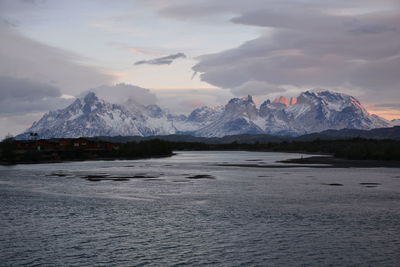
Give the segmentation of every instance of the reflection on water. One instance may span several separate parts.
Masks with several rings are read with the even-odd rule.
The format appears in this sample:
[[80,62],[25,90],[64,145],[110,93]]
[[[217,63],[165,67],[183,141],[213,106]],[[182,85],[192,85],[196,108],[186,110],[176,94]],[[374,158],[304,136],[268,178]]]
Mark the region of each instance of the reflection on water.
[[400,266],[400,177],[397,169],[380,168],[316,169],[305,167],[292,169],[284,168],[254,168],[217,166],[226,163],[269,165],[276,161],[301,156],[297,154],[245,152],[179,152],[175,157],[134,161],[80,162],[56,164],[22,165],[0,168],[0,266],[18,265],[93,265],[118,266],[149,265],[153,266],[188,265],[247,266],[251,265],[288,266],[331,265]]

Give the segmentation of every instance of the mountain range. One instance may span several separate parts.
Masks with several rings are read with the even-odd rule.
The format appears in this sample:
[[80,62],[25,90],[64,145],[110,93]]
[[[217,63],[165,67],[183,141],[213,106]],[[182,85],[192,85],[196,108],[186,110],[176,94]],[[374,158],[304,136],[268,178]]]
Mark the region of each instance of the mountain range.
[[352,129],[330,130],[298,136],[280,136],[264,134],[250,134],[232,135],[221,137],[198,137],[190,135],[175,135],[149,136],[145,137],[139,136],[116,136],[112,137],[108,136],[103,136],[93,137],[94,140],[99,140],[117,143],[122,143],[134,141],[139,142],[145,140],[159,139],[171,142],[185,142],[194,143],[217,144],[228,144],[234,142],[245,144],[285,142],[283,141],[290,142],[295,141],[304,142],[319,140],[334,140],[358,138],[382,140],[383,139],[400,140],[400,125],[387,128],[377,128],[369,130]]
[[233,98],[224,106],[211,107],[205,106],[193,110],[188,116],[172,114],[156,105],[145,106],[131,99],[122,104],[113,104],[99,98],[92,91],[82,98],[77,98],[72,104],[65,108],[47,113],[22,134],[18,135],[16,139],[28,139],[31,133],[37,133],[40,138],[48,138],[108,136],[152,136],[176,134],[181,135],[191,135],[201,137],[221,137],[230,135],[251,134],[264,134],[282,136],[296,136],[324,131],[331,129],[354,129],[367,130],[394,126],[396,122],[391,122],[380,117],[369,113],[356,98],[345,94],[328,91],[313,92],[307,91],[302,93],[296,98],[292,98],[288,101],[285,97],[278,98],[273,101],[267,100],[257,107],[251,95],[241,98]]

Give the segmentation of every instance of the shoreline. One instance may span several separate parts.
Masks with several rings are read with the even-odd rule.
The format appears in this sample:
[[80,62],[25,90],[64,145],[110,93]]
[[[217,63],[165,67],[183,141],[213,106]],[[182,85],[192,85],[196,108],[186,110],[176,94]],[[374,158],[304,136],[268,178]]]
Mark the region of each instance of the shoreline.
[[63,163],[76,162],[97,161],[107,161],[128,160],[139,160],[155,158],[162,158],[171,157],[177,154],[175,153],[170,153],[172,154],[160,155],[154,155],[146,157],[131,157],[133,158],[125,157],[120,157],[112,158],[108,157],[100,158],[102,157],[97,158],[79,159],[54,160],[32,161],[9,162],[4,162],[0,161],[0,166],[12,166],[24,164],[29,165],[38,164],[42,164]]
[[217,164],[213,166],[230,167],[237,167],[260,168],[302,168],[306,167],[311,168],[371,168],[400,168],[400,161],[394,161],[372,160],[354,160],[342,158],[336,158],[332,156],[312,156],[310,157],[286,159],[288,160],[275,161],[280,164],[263,165],[257,164]]
[[[317,153],[320,155],[327,155],[325,156],[314,156],[298,158],[290,158],[285,160],[277,161],[275,162],[280,164],[263,165],[255,164],[216,164],[213,166],[230,167],[238,167],[261,168],[298,168],[302,167],[315,168],[400,168],[400,161],[367,160],[356,160],[334,157],[327,153]],[[106,161],[129,160],[139,160],[157,158],[163,158],[175,156],[176,152],[171,154],[161,155],[156,155],[145,157],[117,157],[113,158],[109,157],[105,157],[81,159],[53,160],[34,161],[6,162],[0,162],[0,166],[13,166],[23,164],[42,164],[63,163],[74,162],[97,161]],[[279,152],[275,151],[278,153],[299,154],[297,153],[313,155],[313,153],[307,152],[289,152],[285,151]],[[233,151],[263,152],[267,152],[265,151],[235,150],[230,150]],[[214,150],[206,150],[210,152]]]
[[394,161],[372,160],[356,160],[340,158],[333,157],[315,156],[310,157],[289,159],[281,161],[277,161],[280,163],[308,165],[317,164],[327,164],[330,166],[312,166],[310,167],[329,168],[377,168],[381,167],[390,168],[400,168],[400,161]]

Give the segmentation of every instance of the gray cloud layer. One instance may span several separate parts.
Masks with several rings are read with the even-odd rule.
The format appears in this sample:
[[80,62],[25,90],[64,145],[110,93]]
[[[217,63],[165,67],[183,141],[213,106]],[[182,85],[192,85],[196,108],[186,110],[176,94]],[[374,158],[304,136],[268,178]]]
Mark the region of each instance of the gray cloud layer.
[[20,79],[7,76],[0,76],[0,115],[8,115],[23,114],[35,112],[45,112],[51,109],[56,109],[64,106],[70,103],[71,100],[61,98],[61,93],[59,89],[55,87],[26,79]]
[[85,66],[77,62],[83,59],[82,58],[66,51],[53,47],[42,44],[19,34],[16,29],[0,25],[0,38],[1,42],[0,49],[0,75],[8,76],[23,79],[28,79],[53,86],[61,89],[63,93],[74,94],[78,93],[84,89],[110,83],[114,77],[104,74],[92,67]]
[[313,87],[337,89],[345,89],[356,92],[365,100],[372,101],[379,97],[383,102],[395,98],[400,100],[400,73],[400,2],[393,0],[374,1],[370,0],[362,0],[346,1],[342,0],[328,1],[304,0],[305,1],[270,0],[194,1],[173,0],[166,3],[162,1],[152,0],[152,3],[158,6],[161,14],[175,18],[188,20],[192,17],[201,17],[224,13],[231,15],[231,21],[235,23],[265,28],[266,32],[256,39],[247,42],[238,47],[213,54],[201,56],[198,63],[193,67],[194,71],[201,73],[201,79],[216,86],[232,89],[233,94],[246,94],[249,84],[266,84],[265,94],[284,88],[296,88],[300,90]]
[[[43,44],[24,36],[18,32],[18,21],[6,17],[24,7],[28,10],[36,2],[26,1],[0,1],[0,126],[0,136],[4,136],[9,131],[21,130],[23,120],[19,119],[18,126],[15,118],[24,116],[31,118],[35,118],[42,112],[65,107],[71,100],[61,98],[62,94],[77,95],[83,90],[112,82],[113,77],[102,73],[93,67],[85,66],[80,63],[82,58],[70,52]],[[29,127],[32,121],[24,126]]]
[[154,58],[156,59],[138,61],[133,64],[136,65],[141,65],[145,64],[154,65],[169,65],[174,61],[177,59],[182,58],[186,58],[186,55],[183,53],[175,53],[177,54],[172,54],[164,57]]
[[376,104],[375,107],[380,108],[385,108],[396,109],[400,109],[400,103],[388,103],[384,104]]
[[120,104],[124,103],[129,99],[133,100],[140,104],[145,105],[156,104],[157,100],[156,95],[149,90],[144,88],[127,84],[122,83],[117,85],[107,86],[105,85],[88,90],[83,92],[81,96],[85,95],[89,92],[93,92],[97,95],[102,99],[106,99],[113,103]]
[[0,76],[0,100],[6,100],[16,98],[24,99],[29,100],[33,100],[40,99],[46,97],[57,97],[62,95],[59,89],[55,87],[49,85],[31,81],[26,79],[18,79],[6,76]]

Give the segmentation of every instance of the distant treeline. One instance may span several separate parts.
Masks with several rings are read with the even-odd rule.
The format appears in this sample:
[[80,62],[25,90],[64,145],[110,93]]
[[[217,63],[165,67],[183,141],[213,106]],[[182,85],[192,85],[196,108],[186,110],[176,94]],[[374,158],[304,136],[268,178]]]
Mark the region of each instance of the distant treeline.
[[340,158],[363,160],[400,160],[400,141],[390,140],[362,139],[364,138],[352,138],[354,139],[334,140],[317,140],[306,142],[292,142],[270,143],[259,145],[259,146],[271,151],[294,152],[321,153],[327,153]]
[[172,155],[173,150],[235,150],[258,151],[285,152],[326,153],[341,158],[363,160],[400,160],[400,141],[392,140],[380,140],[372,139],[354,138],[352,139],[330,140],[298,141],[291,141],[259,143],[248,144],[235,142],[227,144],[210,144],[195,142],[177,142],[165,141],[157,139],[135,142],[119,143],[117,148],[109,149],[83,149],[71,147],[64,149],[52,149],[39,151],[35,149],[22,149],[17,146],[17,142],[12,139],[7,139],[0,143],[0,162],[4,164],[23,163],[33,163],[84,160],[109,159],[134,159]]
[[174,150],[236,150],[259,151],[284,152],[324,153],[333,155],[333,156],[347,159],[368,160],[400,160],[400,141],[387,139],[381,140],[373,139],[353,138],[351,139],[329,140],[299,141],[291,141],[259,143],[247,144],[235,142],[228,144],[215,144],[193,143],[185,143],[175,142],[171,144]]
[[131,142],[119,144],[116,149],[84,149],[72,146],[65,148],[43,149],[39,150],[35,147],[28,149],[21,148],[15,140],[9,138],[0,142],[0,163],[5,164],[28,163],[40,163],[51,162],[72,161],[95,160],[131,159],[137,159],[153,157],[169,156],[172,155],[173,148],[169,142],[162,141],[157,139],[140,142]]

